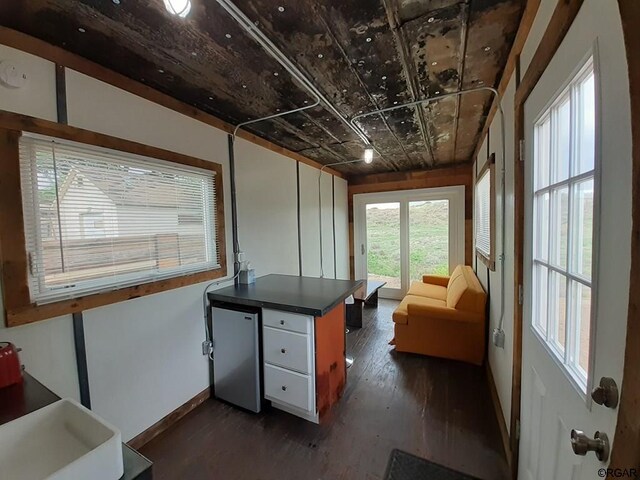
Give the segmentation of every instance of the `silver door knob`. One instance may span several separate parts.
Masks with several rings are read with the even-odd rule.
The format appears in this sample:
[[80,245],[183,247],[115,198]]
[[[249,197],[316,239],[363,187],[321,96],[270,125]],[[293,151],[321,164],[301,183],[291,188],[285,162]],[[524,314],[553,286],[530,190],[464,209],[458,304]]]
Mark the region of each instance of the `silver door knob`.
[[594,439],[589,438],[584,432],[575,429],[571,431],[571,443],[573,451],[576,455],[585,456],[588,452],[593,451],[601,462],[605,462],[609,459],[610,447],[608,436],[605,433],[595,432]]
[[614,410],[618,405],[619,399],[619,394],[617,385],[614,379],[609,377],[602,377],[600,381],[599,386],[594,388],[591,394],[593,401],[599,405],[603,405]]

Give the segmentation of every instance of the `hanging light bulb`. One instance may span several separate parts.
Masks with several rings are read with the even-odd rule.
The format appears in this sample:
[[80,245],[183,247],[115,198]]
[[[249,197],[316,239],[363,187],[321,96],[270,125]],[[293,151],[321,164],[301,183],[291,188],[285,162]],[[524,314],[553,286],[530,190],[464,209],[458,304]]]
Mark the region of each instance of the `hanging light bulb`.
[[373,160],[374,151],[372,147],[366,147],[364,151],[364,162],[368,164],[371,164]]
[[170,14],[176,15],[182,18],[185,18],[191,10],[191,0],[164,0],[165,7]]

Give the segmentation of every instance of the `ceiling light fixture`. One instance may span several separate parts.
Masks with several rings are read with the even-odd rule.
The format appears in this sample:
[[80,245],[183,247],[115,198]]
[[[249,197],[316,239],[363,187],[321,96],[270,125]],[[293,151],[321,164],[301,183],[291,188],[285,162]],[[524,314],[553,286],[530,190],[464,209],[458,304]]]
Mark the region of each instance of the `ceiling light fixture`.
[[285,7],[283,6],[279,6],[278,9],[278,11],[282,13],[283,12],[285,11]]
[[178,17],[184,18],[188,15],[191,9],[191,0],[164,0],[164,4],[167,11],[173,15],[180,16]]
[[87,31],[83,28],[81,27],[77,29],[79,30],[78,31],[81,33],[85,33]]
[[374,150],[372,147],[366,147],[364,151],[364,162],[367,164],[371,164],[373,160]]

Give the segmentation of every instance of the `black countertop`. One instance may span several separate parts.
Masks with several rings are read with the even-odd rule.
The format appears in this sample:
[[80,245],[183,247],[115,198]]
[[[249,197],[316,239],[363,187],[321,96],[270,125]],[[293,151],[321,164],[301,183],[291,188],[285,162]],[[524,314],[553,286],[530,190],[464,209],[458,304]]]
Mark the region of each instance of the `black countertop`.
[[222,302],[254,307],[267,308],[322,317],[352,294],[363,285],[363,281],[340,280],[275,274],[271,274],[257,278],[254,284],[232,286],[209,292],[208,297],[211,302]]
[[[60,398],[27,373],[23,372],[23,383],[14,385],[0,389],[0,425],[18,418],[59,400]],[[124,474],[120,480],[152,480],[152,464],[153,463],[124,443],[122,447],[123,452]]]

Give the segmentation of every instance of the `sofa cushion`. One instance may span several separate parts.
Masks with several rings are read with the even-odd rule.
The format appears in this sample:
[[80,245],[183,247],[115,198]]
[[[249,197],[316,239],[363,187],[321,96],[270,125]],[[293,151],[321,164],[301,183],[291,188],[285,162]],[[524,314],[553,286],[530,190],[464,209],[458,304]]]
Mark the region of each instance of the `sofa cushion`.
[[416,304],[440,307],[446,307],[446,302],[443,300],[434,299],[425,297],[407,294],[393,313],[393,322],[399,324],[408,324],[408,307],[409,303]]
[[447,288],[442,286],[430,284],[423,283],[418,281],[413,281],[408,291],[408,295],[413,295],[436,299],[442,301],[446,301],[447,297]]
[[464,294],[467,287],[467,283],[464,275],[463,274],[462,269],[459,265],[454,271],[450,278],[447,288],[447,295],[446,302],[448,307],[452,308],[456,308],[459,301],[463,294]]
[[485,307],[486,296],[483,289],[470,266],[458,266],[452,276],[447,289],[447,297],[446,302],[448,307],[473,312],[482,312]]

